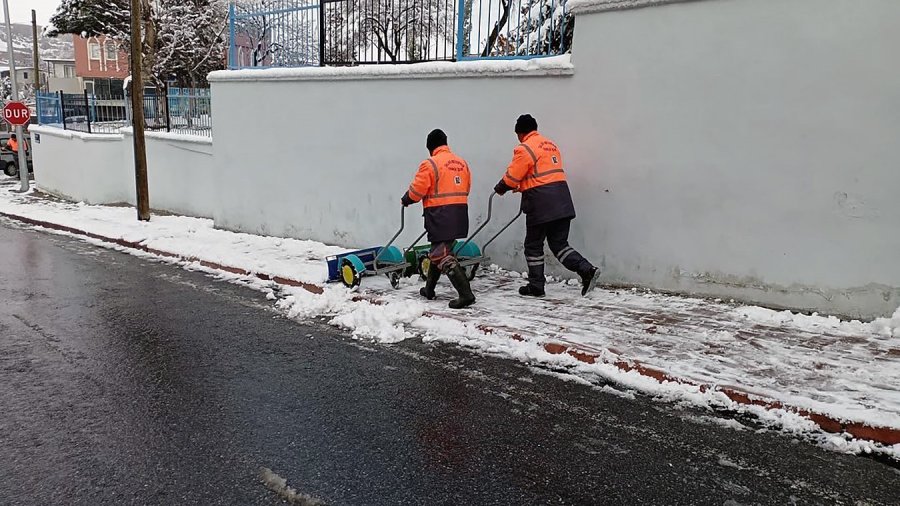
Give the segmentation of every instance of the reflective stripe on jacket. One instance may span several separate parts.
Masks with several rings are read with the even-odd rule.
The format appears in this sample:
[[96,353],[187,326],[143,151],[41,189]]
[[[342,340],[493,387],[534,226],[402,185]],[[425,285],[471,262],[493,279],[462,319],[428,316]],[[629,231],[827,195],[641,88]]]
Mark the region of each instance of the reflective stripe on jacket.
[[409,188],[409,196],[415,202],[422,201],[425,208],[454,204],[466,204],[471,185],[471,176],[467,162],[456,155],[446,146],[436,148],[431,157],[421,163],[414,179]]
[[561,153],[557,145],[537,132],[532,132],[525,137],[522,143],[515,148],[513,158],[502,181],[508,186],[522,193],[521,209],[526,214],[527,225],[537,225],[563,219],[571,219],[575,217],[575,210],[565,175]]
[[433,243],[463,238],[468,235],[468,210],[467,201],[471,186],[471,177],[468,165],[465,160],[452,153],[448,146],[443,146],[434,150],[431,157],[422,162],[407,193],[412,202],[422,201],[424,208],[425,228],[428,234],[428,240]]
[[522,192],[537,187],[566,180],[561,152],[554,143],[536,131],[528,134],[514,150],[513,159],[506,172],[503,179],[508,186]]

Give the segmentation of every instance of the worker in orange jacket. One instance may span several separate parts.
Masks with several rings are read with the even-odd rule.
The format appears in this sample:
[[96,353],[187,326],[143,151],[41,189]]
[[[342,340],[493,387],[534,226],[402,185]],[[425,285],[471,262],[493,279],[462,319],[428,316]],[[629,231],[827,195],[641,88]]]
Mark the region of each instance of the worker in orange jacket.
[[495,187],[495,193],[502,195],[511,190],[522,192],[521,208],[526,216],[526,235],[524,243],[524,251],[528,267],[528,284],[518,289],[522,296],[545,296],[544,258],[544,246],[545,240],[556,258],[568,269],[580,275],[583,296],[595,288],[600,271],[568,244],[570,225],[576,214],[565,174],[562,155],[556,144],[538,132],[536,120],[528,114],[518,117],[515,130],[520,143],[514,150],[513,159],[502,179]]
[[[9,138],[4,148],[12,151],[17,153],[18,151],[19,144],[17,136],[14,132]],[[27,141],[24,146],[26,151],[28,151]]]
[[426,285],[420,291],[420,295],[432,301],[435,297],[435,287],[442,273],[447,275],[460,297],[449,302],[449,308],[458,309],[469,306],[476,301],[467,277],[453,252],[454,240],[467,237],[469,223],[467,202],[471,184],[471,177],[467,162],[452,152],[447,144],[447,135],[437,128],[428,134],[426,144],[430,157],[422,162],[409,189],[400,200],[405,208],[419,201],[423,202],[425,227],[431,246],[429,254],[430,265],[426,278]]
[[[16,168],[17,173],[19,169],[18,149],[19,145],[17,136],[14,132],[8,139],[6,145],[2,148],[12,151],[13,155],[13,162]],[[28,149],[27,142],[24,147],[27,152]]]
[[12,133],[8,140],[6,145],[7,149],[12,150],[10,151],[17,152],[18,150],[18,144],[17,135]]

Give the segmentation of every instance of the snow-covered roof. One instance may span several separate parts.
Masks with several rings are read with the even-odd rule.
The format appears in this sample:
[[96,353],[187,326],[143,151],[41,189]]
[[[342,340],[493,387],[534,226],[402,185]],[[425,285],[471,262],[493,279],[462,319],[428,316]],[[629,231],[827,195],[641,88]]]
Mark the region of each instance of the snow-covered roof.
[[574,14],[579,14],[610,11],[633,9],[658,6],[670,4],[702,1],[704,0],[570,0],[567,4],[567,9]]

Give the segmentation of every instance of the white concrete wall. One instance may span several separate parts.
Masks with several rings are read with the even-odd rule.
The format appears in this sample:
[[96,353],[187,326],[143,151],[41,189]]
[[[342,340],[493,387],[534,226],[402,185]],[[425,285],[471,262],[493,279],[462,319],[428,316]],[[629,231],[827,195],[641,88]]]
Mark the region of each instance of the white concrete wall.
[[578,107],[592,112],[596,121],[579,123],[567,140],[578,147],[569,159],[577,167],[594,163],[611,193],[600,194],[590,250],[604,253],[609,278],[682,291],[697,291],[749,299],[773,304],[863,316],[886,314],[900,303],[900,169],[900,66],[893,64],[900,41],[900,2],[889,0],[721,0],[578,16],[575,62],[578,77],[592,84],[579,94]]
[[[761,303],[865,317],[886,314],[900,305],[900,169],[900,66],[896,65],[900,3],[892,0],[713,0],[578,15],[572,77],[549,76],[404,78],[381,68],[381,79],[359,79],[350,71],[273,72],[266,79],[242,80],[213,75],[216,187],[220,199],[214,215],[219,226],[249,232],[309,238],[350,246],[369,246],[385,242],[396,226],[399,199],[425,152],[424,137],[435,126],[447,130],[452,148],[469,160],[474,172],[473,223],[477,222],[491,187],[502,174],[515,142],[511,127],[518,113],[535,114],[544,133],[558,141],[563,151],[579,215],[573,228],[572,243],[604,268],[606,281],[743,299]],[[521,268],[521,224],[504,236],[495,250],[499,264]],[[511,214],[518,197],[505,197],[498,216]]]
[[[95,204],[135,203],[135,184],[132,134],[127,131],[122,135],[91,135],[40,126],[31,128],[32,134],[40,134],[41,143],[35,143],[33,151],[36,186],[43,191],[77,201]],[[212,181],[215,174],[212,153],[212,140],[207,138],[149,132],[146,137],[150,202],[152,209],[199,217],[211,217],[218,204]]]
[[[149,194],[152,208],[195,217],[212,217],[216,205],[217,197],[214,192],[214,180],[215,174],[212,150],[212,139],[197,136],[170,135],[163,133],[153,133],[147,132],[146,137]],[[125,138],[124,152],[126,159],[126,165],[133,173],[133,138],[129,132]],[[135,195],[133,187],[130,194]]]
[[[51,127],[31,126],[33,163],[35,168],[35,183],[40,190],[74,200],[94,204],[110,204],[127,202],[129,198],[129,185],[133,194],[134,180],[133,174],[121,169],[123,135],[93,135],[63,130]],[[40,136],[39,143],[34,137]]]
[[[215,158],[222,170],[218,190],[223,206],[214,214],[218,226],[258,233],[309,238],[350,247],[376,245],[385,242],[399,226],[400,200],[422,159],[428,157],[424,139],[431,129],[440,127],[447,132],[451,148],[467,159],[473,171],[472,218],[474,223],[485,208],[492,187],[502,175],[516,142],[513,126],[530,94],[550,94],[570,85],[570,77],[544,78],[472,78],[421,80],[378,80],[298,81],[243,83],[216,83],[215,102],[229,104],[218,118],[219,108],[214,114],[217,140]],[[248,128],[222,127],[255,116],[264,118],[258,137],[249,134]],[[521,230],[508,234],[503,249],[505,263],[510,264]],[[411,235],[422,231],[421,206],[409,209]],[[504,198],[498,216],[514,216],[518,198]],[[548,115],[553,104],[526,108],[540,117]],[[274,100],[253,101],[255,95],[272,96]],[[295,97],[317,97],[313,100],[299,100]]]

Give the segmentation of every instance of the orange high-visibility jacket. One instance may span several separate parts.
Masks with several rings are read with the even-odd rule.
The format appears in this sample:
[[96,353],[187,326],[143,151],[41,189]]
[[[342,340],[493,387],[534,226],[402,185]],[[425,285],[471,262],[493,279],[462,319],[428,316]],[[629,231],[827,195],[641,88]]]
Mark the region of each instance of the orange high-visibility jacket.
[[467,204],[467,200],[471,186],[471,177],[469,168],[466,161],[454,154],[447,145],[434,150],[431,157],[423,161],[420,165],[413,181],[409,188],[408,195],[415,202],[422,201],[425,208],[458,204]]
[[528,134],[514,150],[513,158],[502,180],[510,187],[521,192],[534,188],[553,183],[566,181],[561,152],[554,143],[536,131]]

